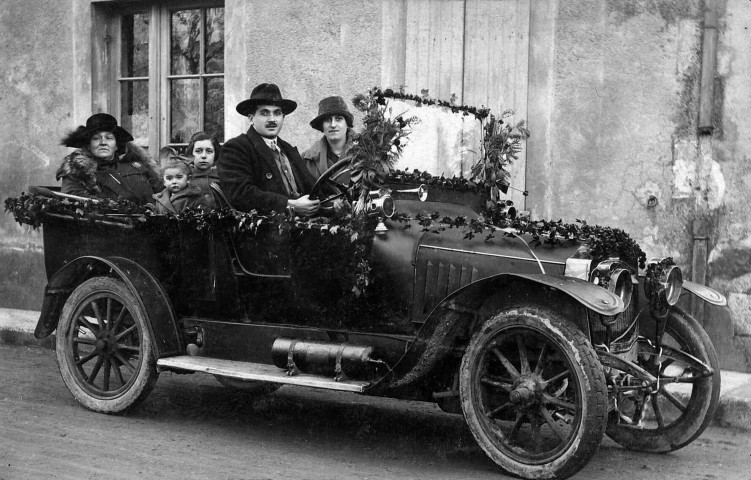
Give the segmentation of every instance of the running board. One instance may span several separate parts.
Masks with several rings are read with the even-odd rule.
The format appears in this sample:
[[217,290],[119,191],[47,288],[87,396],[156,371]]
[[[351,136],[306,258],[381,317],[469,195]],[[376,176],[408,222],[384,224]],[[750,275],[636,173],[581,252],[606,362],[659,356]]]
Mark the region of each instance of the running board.
[[238,379],[304,386],[332,390],[346,391],[362,393],[371,382],[354,380],[344,380],[336,381],[332,378],[309,374],[301,373],[288,377],[285,370],[279,368],[274,365],[235,361],[197,356],[183,355],[178,356],[162,358],[157,361],[157,367],[161,370],[184,370],[196,372],[201,372]]

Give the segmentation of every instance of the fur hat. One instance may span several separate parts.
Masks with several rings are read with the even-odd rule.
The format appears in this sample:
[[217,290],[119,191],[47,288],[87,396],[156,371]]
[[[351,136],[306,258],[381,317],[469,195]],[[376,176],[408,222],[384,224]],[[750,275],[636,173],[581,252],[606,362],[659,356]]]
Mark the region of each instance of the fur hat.
[[129,132],[118,125],[116,119],[111,115],[104,113],[97,113],[88,118],[85,125],[81,125],[75,130],[69,133],[63,138],[61,143],[67,147],[80,148],[88,148],[92,137],[98,132],[104,131],[114,133],[118,147],[135,139]]
[[322,132],[323,130],[322,122],[327,118],[334,115],[339,115],[344,117],[349,128],[353,128],[353,116],[350,112],[343,97],[339,96],[333,96],[322,99],[319,103],[318,114],[310,123],[311,127]]
[[254,88],[249,99],[240,102],[236,107],[236,111],[243,116],[247,116],[253,113],[258,105],[275,105],[281,107],[285,116],[291,113],[297,108],[297,103],[291,100],[282,98],[280,90],[276,84],[262,83]]

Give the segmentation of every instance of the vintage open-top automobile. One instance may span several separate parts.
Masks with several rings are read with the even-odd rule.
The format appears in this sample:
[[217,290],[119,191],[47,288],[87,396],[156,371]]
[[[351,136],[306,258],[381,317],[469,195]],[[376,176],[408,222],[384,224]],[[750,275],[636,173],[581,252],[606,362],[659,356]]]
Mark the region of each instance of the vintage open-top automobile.
[[605,433],[627,449],[669,453],[697,439],[715,414],[720,390],[719,359],[700,324],[678,305],[682,294],[723,306],[724,296],[708,288],[685,280],[671,258],[647,260],[638,245],[621,230],[515,218],[513,209],[497,195],[507,178],[504,166],[521,150],[520,141],[530,135],[521,121],[513,126],[481,109],[439,101],[439,105],[480,120],[484,134],[481,161],[472,167],[473,182],[392,170],[412,118],[388,118],[385,96],[434,105],[434,100],[376,88],[352,101],[364,114],[364,128],[343,159],[324,173],[310,192],[328,208],[336,197],[346,195],[354,213],[342,218],[302,219],[283,214],[234,211],[217,184],[212,186],[218,209],[157,216],[148,206],[68,196],[51,188],[37,187],[5,204],[19,222],[43,226],[47,287],[35,335],[42,339],[56,331],[56,352],[62,379],[77,401],[92,411],[114,414],[133,408],[147,397],[161,371],[210,373],[226,387],[245,390],[248,395],[265,395],[286,384],[437,403],[445,411],[463,415],[480,448],[504,470],[525,478],[565,478],[580,470],[595,453]]
[[[533,233],[487,226],[481,233],[470,228],[485,200],[479,191],[392,181],[368,197],[367,214],[358,229],[332,223],[282,220],[233,212],[217,187],[216,200],[224,207],[203,218],[201,214],[180,218],[96,209],[96,213],[86,214],[93,201],[71,199],[50,189],[36,188],[24,201],[36,202],[35,218],[42,223],[48,283],[36,336],[41,339],[57,331],[56,348],[61,376],[74,397],[88,410],[113,414],[133,408],[148,395],[161,371],[210,373],[226,386],[260,396],[286,384],[437,403],[444,411],[462,414],[479,446],[504,470],[526,478],[564,478],[580,470],[596,452],[604,433],[626,448],[652,452],[670,452],[691,443],[708,426],[717,405],[720,383],[717,355],[699,323],[676,304],[683,291],[718,305],[725,301],[721,294],[682,279],[680,271],[672,262],[655,258],[640,270],[637,256],[620,257],[592,250],[592,241],[570,238],[557,242],[536,242]],[[348,166],[340,161],[318,183],[333,182]],[[468,224],[445,226],[440,217],[466,219]]]

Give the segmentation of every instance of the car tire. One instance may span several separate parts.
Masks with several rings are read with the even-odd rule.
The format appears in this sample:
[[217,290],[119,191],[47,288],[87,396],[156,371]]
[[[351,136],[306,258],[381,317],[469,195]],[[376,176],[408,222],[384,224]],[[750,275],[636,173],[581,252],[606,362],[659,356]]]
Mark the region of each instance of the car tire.
[[140,303],[130,290],[121,280],[109,277],[94,277],[79,285],[64,304],[57,329],[56,344],[56,353],[59,369],[63,380],[74,397],[82,406],[93,411],[109,414],[121,413],[136,406],[147,397],[157,380],[156,357],[146,315]]
[[[657,355],[639,355],[637,363],[655,376],[659,373],[662,378],[671,377],[671,370],[681,375],[684,387],[691,384],[690,391],[670,392],[671,383],[663,382],[658,391],[649,397],[650,411],[642,414],[647,419],[632,426],[620,420],[620,416],[633,417],[637,398],[620,398],[617,409],[610,414],[606,432],[609,437],[624,447],[632,450],[656,453],[663,453],[677,450],[689,444],[703,432],[714,417],[718,405],[721,381],[718,357],[709,337],[699,323],[690,314],[674,306],[668,314],[663,343],[699,359],[715,371],[711,377],[696,376],[691,383],[686,383],[688,366],[668,358],[656,366],[652,360]],[[655,415],[655,404],[660,415]]]
[[598,450],[604,431],[607,415],[607,391],[602,367],[593,348],[580,330],[570,322],[550,311],[541,308],[523,307],[502,311],[486,321],[473,336],[463,357],[460,369],[460,396],[463,413],[474,438],[487,455],[505,471],[526,478],[565,478],[579,471]]

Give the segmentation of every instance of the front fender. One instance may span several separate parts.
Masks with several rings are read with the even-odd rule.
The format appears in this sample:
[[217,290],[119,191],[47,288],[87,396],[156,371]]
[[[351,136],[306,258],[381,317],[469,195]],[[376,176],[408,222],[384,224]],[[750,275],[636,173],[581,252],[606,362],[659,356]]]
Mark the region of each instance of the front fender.
[[182,352],[180,337],[174,312],[168,297],[161,285],[148,271],[133,261],[120,257],[103,257],[85,256],[71,261],[53,275],[45,289],[45,295],[41,312],[34,334],[39,339],[47,337],[56,329],[63,306],[73,290],[84,281],[95,276],[106,275],[116,276],[122,280],[138,300],[149,321],[150,332],[154,341],[155,352],[158,358]]
[[727,305],[726,297],[719,292],[706,286],[690,281],[683,280],[683,288],[691,293],[713,305],[723,307]]
[[566,294],[587,308],[603,315],[610,316],[616,315],[620,313],[625,309],[625,305],[620,297],[605,289],[599,286],[581,279],[558,275],[536,274],[509,274],[514,277],[524,278],[542,285],[550,287]]
[[[602,287],[577,278],[543,274],[501,274],[482,279],[458,289],[438,304],[431,312],[409,349],[387,376],[371,388],[373,393],[389,390],[408,390],[419,384],[432,373],[442,359],[450,355],[461,353],[459,349],[464,347],[471,336],[473,329],[479,327],[484,317],[506,308],[523,304],[548,305],[558,313],[570,317],[586,310],[602,315],[611,316],[621,313],[625,307],[620,298]],[[572,319],[573,323],[584,330],[589,328],[585,317],[583,322],[580,318]]]

